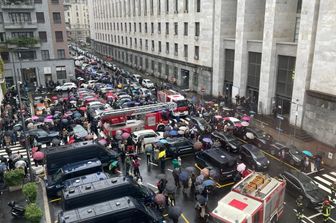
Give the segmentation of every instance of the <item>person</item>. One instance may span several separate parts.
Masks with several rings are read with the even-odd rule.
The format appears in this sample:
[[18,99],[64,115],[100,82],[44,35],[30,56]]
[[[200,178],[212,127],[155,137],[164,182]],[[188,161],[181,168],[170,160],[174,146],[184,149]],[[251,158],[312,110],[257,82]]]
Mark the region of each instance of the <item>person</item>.
[[321,168],[322,158],[320,155],[316,155],[314,164],[315,164],[316,171],[319,172]]
[[128,153],[126,153],[125,164],[125,175],[128,176],[129,176],[129,174],[132,162],[130,157]]
[[176,187],[179,188],[181,187],[179,178],[179,174],[180,170],[178,169],[174,169],[172,172],[173,177],[174,181]]
[[142,183],[143,180],[140,174],[140,169],[139,171],[140,163],[140,158],[138,156],[134,156],[132,163],[134,177],[136,177],[136,181],[138,181],[140,179]]
[[336,181],[335,181],[331,184],[330,188],[331,194],[331,202],[336,203]]
[[175,206],[176,202],[175,196],[175,192],[167,192],[167,203],[168,201],[167,205],[174,206]]
[[162,194],[166,187],[168,181],[165,179],[160,179],[157,184],[157,187],[159,192],[157,193]]
[[303,172],[307,172],[308,168],[310,164],[310,162],[308,156],[305,156],[302,160],[303,164],[302,165],[302,170]]
[[153,152],[153,145],[150,143],[149,143],[145,145],[146,159],[147,157],[146,161],[147,159],[147,164],[148,166],[151,161],[151,156]]
[[175,169],[179,170],[180,169],[180,165],[177,158],[174,158],[172,161],[173,169]]
[[322,205],[322,209],[323,221],[324,223],[329,222],[329,220],[331,213],[331,206],[330,202],[328,198],[326,198]]
[[298,222],[302,222],[301,221],[303,217],[303,205],[304,207],[303,201],[303,197],[304,196],[300,195],[299,196],[296,200],[297,212],[296,214]]

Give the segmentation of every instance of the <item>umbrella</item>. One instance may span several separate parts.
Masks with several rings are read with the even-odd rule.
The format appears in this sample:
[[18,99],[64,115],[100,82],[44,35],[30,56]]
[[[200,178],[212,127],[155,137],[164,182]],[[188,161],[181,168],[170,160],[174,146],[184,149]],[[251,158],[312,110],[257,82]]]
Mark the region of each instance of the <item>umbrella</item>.
[[110,171],[117,167],[118,167],[118,161],[112,161],[109,166],[109,169]]
[[217,119],[222,119],[222,116],[218,115],[213,116]]
[[155,202],[159,205],[164,205],[166,203],[166,199],[164,195],[162,194],[157,194],[155,197]]
[[210,172],[210,174],[209,174],[211,178],[216,179],[220,177],[220,176],[219,172],[213,169],[211,169]]
[[59,98],[56,96],[52,96],[51,99],[53,100],[57,100]]
[[67,124],[69,122],[68,119],[63,119],[60,121],[64,124]]
[[51,142],[52,145],[55,146],[59,146],[61,142],[58,138],[53,138]]
[[186,171],[182,171],[179,175],[179,177],[180,181],[185,182],[189,180],[189,173]]
[[309,150],[305,150],[301,152],[303,152],[303,154],[305,154],[307,156],[312,157],[313,157],[313,156],[312,152],[308,151]]
[[53,116],[51,115],[49,115],[45,118],[49,119],[53,119]]
[[202,175],[197,176],[195,182],[197,185],[201,185],[203,183],[204,179],[204,175],[200,174]]
[[33,159],[36,160],[43,160],[45,155],[44,154],[43,152],[39,151],[35,152],[33,155]]
[[215,182],[214,181],[209,179],[210,180],[205,180],[202,184],[204,187],[213,186],[215,185]]
[[180,129],[178,130],[183,131],[185,131],[189,128],[186,126],[182,126],[178,128]]
[[179,135],[184,135],[184,131],[180,130],[178,132]]
[[123,134],[121,135],[123,139],[128,139],[130,136],[131,135],[127,132],[123,132],[125,133],[121,133]]
[[53,120],[51,119],[46,119],[48,118],[44,119],[44,122],[49,123],[53,122]]
[[74,113],[73,112],[69,111],[68,111],[63,115],[70,116]]
[[202,184],[202,182],[200,182],[200,184],[195,187],[195,191],[199,193],[202,193],[205,188]]
[[164,174],[159,174],[155,176],[157,177],[155,178],[161,179],[165,179],[168,177]]
[[246,135],[247,138],[250,139],[254,139],[255,137],[253,133],[249,132],[247,132]]
[[86,107],[80,107],[79,110],[84,111],[88,110],[87,109]]
[[175,130],[171,130],[170,132],[169,130],[169,135],[172,136],[177,136],[178,134],[179,133]]
[[194,149],[199,150],[203,147],[203,144],[199,141],[198,141],[194,143]]
[[91,140],[95,137],[91,134],[88,134],[85,138],[88,140]]
[[165,144],[169,142],[165,139],[161,139],[158,141],[162,144]]
[[244,116],[243,118],[242,116],[242,120],[248,122],[252,119],[248,116]]
[[32,116],[32,120],[36,120],[40,118],[37,116]]
[[248,125],[249,127],[249,122],[245,121],[243,121],[242,123],[241,121],[241,126],[247,127]]
[[196,199],[200,204],[201,205],[202,205],[206,204],[207,200],[204,196],[200,195],[198,195],[197,194]]
[[28,129],[30,129],[34,128],[34,124],[32,123],[28,123],[27,126]]
[[201,174],[205,176],[203,177],[209,177],[210,173],[209,169],[208,168],[204,168],[201,170]]
[[18,160],[15,164],[15,168],[26,167],[27,164],[26,163],[24,160]]
[[81,116],[80,112],[75,112],[74,114],[73,112],[73,117],[76,118],[80,118],[82,115]]
[[242,172],[245,171],[246,167],[247,166],[243,163],[241,163],[237,165],[237,170],[238,172]]
[[172,127],[168,125],[166,126],[165,127],[165,131],[171,131],[172,129]]
[[116,133],[116,135],[120,135],[121,136],[123,132],[121,131],[123,130],[117,130]]
[[17,124],[13,126],[13,130],[15,131],[19,131],[22,130],[22,125],[21,124]]
[[78,101],[71,100],[70,103],[72,104],[76,104],[77,102]]
[[7,167],[5,163],[0,163],[0,171],[2,174],[5,170],[6,172]]
[[165,190],[167,193],[174,193],[176,190],[176,186],[174,184],[170,183],[166,185]]
[[182,212],[182,209],[180,207],[176,206],[172,206],[168,208],[168,217],[171,219],[177,219],[181,216]]
[[196,173],[196,168],[192,166],[188,166],[190,167],[186,167],[185,170],[190,173]]
[[203,142],[212,144],[214,142],[209,138],[203,138],[202,140]]
[[100,138],[98,142],[102,145],[106,145],[107,144],[107,140],[103,138],[101,140]]

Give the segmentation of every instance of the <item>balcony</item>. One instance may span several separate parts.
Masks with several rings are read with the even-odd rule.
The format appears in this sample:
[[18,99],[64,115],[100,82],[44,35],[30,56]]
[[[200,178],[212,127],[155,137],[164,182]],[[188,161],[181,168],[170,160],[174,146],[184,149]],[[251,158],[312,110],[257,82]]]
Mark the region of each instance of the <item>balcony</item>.
[[25,29],[37,29],[38,27],[37,28],[37,23],[27,22],[23,23],[4,23],[4,29],[10,30]]
[[[23,48],[21,47],[19,45],[15,44],[6,44],[6,48],[8,49],[12,49],[12,50]],[[31,49],[35,48],[39,48],[41,47],[41,43],[38,43],[31,45],[28,47],[24,47],[24,48]]]
[[33,0],[2,0],[0,4],[1,4],[1,8],[4,10],[34,10],[35,8],[35,4],[34,6]]

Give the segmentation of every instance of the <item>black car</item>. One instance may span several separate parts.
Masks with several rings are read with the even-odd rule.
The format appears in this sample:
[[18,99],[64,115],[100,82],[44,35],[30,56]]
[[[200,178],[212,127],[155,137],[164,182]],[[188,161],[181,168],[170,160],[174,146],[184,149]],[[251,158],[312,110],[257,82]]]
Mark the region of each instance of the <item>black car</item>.
[[247,126],[243,134],[238,136],[239,137],[246,141],[250,144],[252,144],[258,147],[266,150],[273,141],[273,137],[269,134],[259,129],[248,127]]
[[303,203],[305,207],[314,208],[316,208],[321,207],[324,200],[328,195],[324,190],[320,189],[318,185],[314,182],[314,180],[305,174],[301,172],[294,170],[290,170],[292,171],[286,171],[279,176],[284,179],[285,179],[287,183],[286,188],[287,192],[289,193],[296,198],[298,195],[302,195],[304,199]]
[[215,172],[215,176],[213,176],[215,179],[221,182],[229,180],[233,180],[237,175],[237,160],[227,152],[222,150],[219,148],[212,148],[202,151],[201,151],[195,154],[195,161],[197,165],[199,168],[203,168],[207,167],[211,171]]
[[243,143],[243,142],[233,135],[229,133],[227,133],[215,131],[211,135],[213,141],[218,141],[221,145],[224,148],[228,151],[233,152],[238,152],[239,147],[244,144]]
[[245,144],[239,147],[239,154],[240,159],[248,166],[252,169],[255,170],[263,171],[268,169],[270,162],[265,156],[259,148],[251,144]]
[[55,138],[59,138],[59,132],[53,131],[48,132],[42,129],[31,129],[33,130],[29,130],[29,132],[28,132],[31,137],[34,137],[38,143],[43,144],[47,144],[51,143],[51,141]]
[[190,122],[192,122],[194,124],[198,131],[202,132],[209,131],[212,129],[208,122],[203,119],[204,118],[198,117],[190,117]]
[[271,154],[278,157],[283,159],[290,163],[291,165],[300,166],[302,165],[304,157],[304,154],[293,145],[291,145],[287,146],[278,142],[270,144],[269,149],[268,149]]
[[190,154],[194,152],[194,150],[193,143],[188,139],[184,137],[180,137],[176,138],[168,138],[166,139],[167,143],[164,144],[166,148],[166,156],[171,157],[173,157],[186,154]]

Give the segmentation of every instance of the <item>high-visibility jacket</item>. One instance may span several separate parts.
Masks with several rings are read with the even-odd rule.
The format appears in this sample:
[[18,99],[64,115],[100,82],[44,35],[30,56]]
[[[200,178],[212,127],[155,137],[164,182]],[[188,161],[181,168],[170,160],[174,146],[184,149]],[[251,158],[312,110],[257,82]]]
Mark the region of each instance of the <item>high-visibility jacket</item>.
[[322,212],[323,216],[329,217],[331,214],[331,206],[329,205],[324,205],[322,209]]

